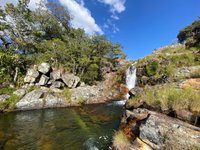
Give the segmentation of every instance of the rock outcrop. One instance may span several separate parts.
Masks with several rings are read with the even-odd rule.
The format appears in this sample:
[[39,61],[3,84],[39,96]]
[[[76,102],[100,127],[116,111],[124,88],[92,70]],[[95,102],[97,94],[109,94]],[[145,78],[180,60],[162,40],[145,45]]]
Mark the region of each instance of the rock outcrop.
[[65,88],[63,87],[73,88],[77,87],[80,83],[80,78],[70,73],[63,73],[62,71],[55,68],[52,69],[51,65],[47,63],[42,63],[38,66],[34,66],[33,68],[29,68],[26,75],[24,79],[24,82],[29,86],[33,86],[35,85],[48,87],[57,88],[61,88],[59,89]]
[[[129,137],[131,141],[132,145],[128,147],[133,150],[138,149],[138,144],[143,145],[148,145],[152,150],[159,149],[157,150],[164,149],[173,149],[182,150],[199,149],[200,147],[200,128],[196,127],[184,122],[174,118],[169,117],[165,115],[144,109],[139,108],[131,111],[127,110],[125,115],[122,120],[122,124],[121,127],[124,132],[128,131],[129,133]],[[137,139],[140,139],[140,142],[138,143]]]

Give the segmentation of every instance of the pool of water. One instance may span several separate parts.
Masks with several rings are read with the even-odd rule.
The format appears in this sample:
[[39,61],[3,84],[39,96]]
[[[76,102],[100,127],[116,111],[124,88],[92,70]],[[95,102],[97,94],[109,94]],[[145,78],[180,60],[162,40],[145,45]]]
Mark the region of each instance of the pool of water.
[[0,114],[0,149],[9,150],[13,150],[17,149],[22,150],[106,150],[111,143],[113,133],[118,127],[120,122],[120,118],[124,111],[122,106],[114,104],[102,104],[98,105],[90,105],[82,107],[51,109],[40,110]]

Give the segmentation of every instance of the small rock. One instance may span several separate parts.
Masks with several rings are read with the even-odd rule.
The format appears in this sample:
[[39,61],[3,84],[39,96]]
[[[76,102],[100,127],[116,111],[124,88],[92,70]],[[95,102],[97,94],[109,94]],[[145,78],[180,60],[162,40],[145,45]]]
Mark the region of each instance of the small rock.
[[81,82],[80,85],[80,87],[85,87],[87,85],[83,82]]
[[24,89],[19,89],[15,91],[14,90],[13,94],[18,96],[21,97],[25,95],[26,94],[26,90]]
[[42,75],[39,82],[39,85],[42,86],[46,85],[49,79],[50,78],[44,75]]
[[47,74],[50,70],[51,68],[50,64],[46,63],[43,63],[38,66],[38,71],[44,74]]
[[64,87],[64,83],[63,83],[59,81],[56,81],[52,83],[51,88],[63,88]]
[[33,69],[28,69],[27,73],[24,79],[24,82],[27,83],[32,83],[36,82],[39,77],[39,72],[37,70]]
[[6,94],[2,95],[0,95],[0,103],[5,102],[8,98],[9,100],[10,96]]

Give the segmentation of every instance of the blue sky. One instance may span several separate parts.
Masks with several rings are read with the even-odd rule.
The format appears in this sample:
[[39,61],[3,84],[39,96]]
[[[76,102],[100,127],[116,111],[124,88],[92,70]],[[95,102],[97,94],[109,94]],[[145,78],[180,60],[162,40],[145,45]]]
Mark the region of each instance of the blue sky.
[[[105,34],[111,41],[120,43],[124,47],[124,51],[127,55],[127,59],[137,59],[145,56],[151,53],[154,49],[173,43],[177,41],[176,37],[180,29],[184,28],[185,26],[190,24],[200,16],[200,0],[48,0],[49,1],[53,1],[59,3],[68,9],[69,12],[73,18],[70,24],[75,28],[83,28],[87,34]],[[30,0],[29,8],[34,9],[38,6],[37,5],[41,0]],[[0,0],[0,5],[3,6],[7,2],[17,3],[17,0]],[[47,0],[42,0],[45,2],[47,2]]]
[[98,25],[102,26],[109,18],[112,22],[112,26],[113,24],[120,30],[114,33],[111,25],[108,29],[103,29],[107,37],[113,41],[121,43],[123,46],[128,59],[135,59],[143,57],[149,54],[156,48],[169,44],[173,43],[177,41],[176,37],[180,29],[181,29],[188,25],[200,16],[200,0],[126,0],[125,7],[127,8],[122,13],[118,14],[119,20],[110,19],[109,7],[102,4],[97,3],[92,0],[88,0],[85,4],[88,9],[90,10],[92,15],[95,19]]

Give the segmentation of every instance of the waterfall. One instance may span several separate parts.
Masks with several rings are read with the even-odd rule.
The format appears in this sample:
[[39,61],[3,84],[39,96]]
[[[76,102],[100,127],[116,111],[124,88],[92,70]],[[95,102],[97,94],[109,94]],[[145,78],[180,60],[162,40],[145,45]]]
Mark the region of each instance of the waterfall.
[[134,88],[135,88],[136,82],[136,70],[135,63],[133,64],[127,69],[126,74],[126,84],[128,89],[130,90]]
[[[129,91],[134,88],[135,88],[136,82],[136,66],[135,68],[136,63],[132,64],[126,71],[126,85]],[[129,99],[130,96],[128,92],[126,98]]]

